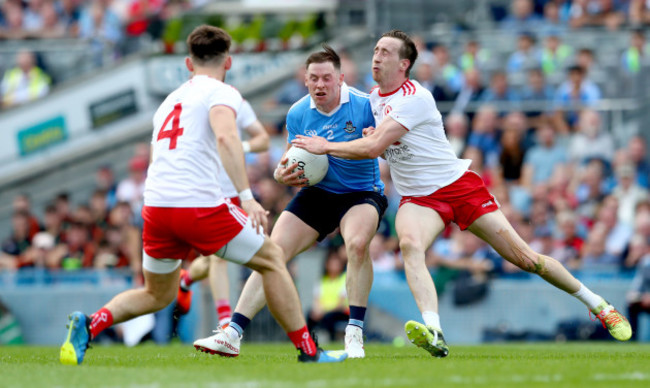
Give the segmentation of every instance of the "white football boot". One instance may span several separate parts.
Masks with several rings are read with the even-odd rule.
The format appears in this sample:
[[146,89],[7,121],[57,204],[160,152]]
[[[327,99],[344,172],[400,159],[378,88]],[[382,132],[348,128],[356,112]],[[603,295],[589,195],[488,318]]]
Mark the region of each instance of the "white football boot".
[[212,331],[216,334],[206,338],[196,340],[193,345],[197,350],[208,353],[228,357],[237,357],[240,352],[240,347],[241,337],[236,335],[231,335],[222,328],[218,326],[217,330]]
[[348,325],[345,330],[345,350],[348,354],[348,358],[365,358],[365,352],[363,342],[363,332],[361,328],[357,326],[352,325]]

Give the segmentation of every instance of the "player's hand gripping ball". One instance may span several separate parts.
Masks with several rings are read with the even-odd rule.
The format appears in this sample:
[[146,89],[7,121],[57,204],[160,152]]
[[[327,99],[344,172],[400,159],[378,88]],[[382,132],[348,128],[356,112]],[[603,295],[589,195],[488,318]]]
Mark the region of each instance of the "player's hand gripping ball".
[[308,179],[307,185],[312,186],[318,183],[323,179],[327,172],[329,167],[328,157],[324,154],[320,155],[313,154],[303,149],[294,146],[290,148],[286,155],[288,159],[287,165],[291,165],[298,162],[298,166],[293,170],[302,170],[303,174],[299,177]]

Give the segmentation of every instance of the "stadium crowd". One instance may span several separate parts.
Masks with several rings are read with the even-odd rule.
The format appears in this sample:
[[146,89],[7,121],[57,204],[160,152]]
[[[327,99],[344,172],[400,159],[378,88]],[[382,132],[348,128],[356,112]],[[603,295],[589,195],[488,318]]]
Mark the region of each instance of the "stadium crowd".
[[[579,27],[601,27],[609,30],[631,27],[629,46],[620,48],[619,69],[621,75],[636,76],[650,61],[643,25],[650,24],[650,2],[641,0],[619,1],[567,0],[513,0],[511,9],[492,8],[497,27],[517,34],[517,43],[504,61],[483,47],[477,39],[469,39],[458,56],[448,47],[420,39],[420,55],[412,76],[432,92],[437,102],[450,104],[451,108],[444,116],[446,133],[458,156],[472,160],[471,169],[479,173],[517,231],[537,252],[554,257],[574,271],[626,272],[650,261],[650,161],[645,138],[639,134],[626,138],[612,136],[621,128],[610,127],[595,106],[606,94],[594,77],[604,71],[591,47],[572,47],[562,41],[568,32]],[[72,206],[67,193],[61,193],[45,207],[42,219],[35,218],[28,193],[15,197],[11,235],[3,237],[0,271],[37,267],[72,271],[82,268],[129,268],[138,276],[141,271],[140,211],[149,150],[146,144],[137,146],[129,167],[129,176],[116,182],[110,165],[96,170],[96,189],[91,198],[75,201],[81,205]],[[4,0],[0,11],[0,39],[78,38],[95,40],[102,54],[108,44],[116,56],[138,48],[129,44],[131,37],[162,30],[166,20],[195,4],[187,1],[47,0]],[[441,268],[480,277],[532,276],[503,260],[483,241],[450,225],[426,253],[431,270],[441,275]],[[269,212],[270,226],[297,191],[274,182],[272,174],[284,146],[280,140],[281,148],[247,158],[249,178],[256,198]],[[390,205],[370,248],[375,272],[403,271],[393,224],[399,198],[392,186],[386,163],[379,161]],[[295,76],[264,107],[287,106],[308,92],[301,83],[304,71],[298,68]],[[38,93],[33,85],[21,94],[11,87],[13,69],[6,70],[2,85],[4,106],[12,105],[10,93],[34,96],[20,101],[26,102],[47,93],[49,81],[44,73]],[[372,85],[368,74],[360,71],[354,61],[345,59],[343,71],[349,84],[367,92]],[[330,249],[341,245],[341,237],[334,233],[321,244]],[[268,123],[270,134],[286,139],[281,123]],[[339,249],[338,256],[345,262],[345,249]],[[518,73],[521,82],[510,84]],[[539,103],[532,110],[525,102]],[[478,105],[478,109],[466,110],[470,104]]]

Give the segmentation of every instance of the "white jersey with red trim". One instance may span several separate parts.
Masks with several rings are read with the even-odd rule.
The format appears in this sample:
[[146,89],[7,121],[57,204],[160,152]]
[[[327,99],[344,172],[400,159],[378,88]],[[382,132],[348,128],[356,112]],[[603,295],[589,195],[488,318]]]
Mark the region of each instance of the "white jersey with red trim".
[[[237,127],[240,137],[241,137],[243,129],[244,130],[258,120],[252,107],[248,101],[244,100],[242,103],[238,112],[236,121]],[[222,190],[223,195],[227,198],[236,197],[238,193],[227,173],[223,170],[223,166],[220,157],[219,159],[219,167],[220,171],[224,171],[224,173],[219,175],[219,184]]]
[[158,207],[216,207],[224,202],[224,196],[219,185],[219,176],[226,173],[220,165],[216,144],[216,139],[209,122],[209,112],[212,107],[220,105],[228,106],[237,114],[242,103],[242,97],[236,89],[218,80],[205,76],[195,76],[169,95],[157,110],[153,118],[152,157],[145,184],[144,205]]
[[381,94],[377,86],[370,92],[370,101],[375,119],[378,126],[387,115],[403,126],[408,132],[385,150],[384,155],[389,164],[392,180],[398,193],[403,196],[423,196],[428,195],[460,178],[470,165],[471,161],[457,158],[445,134],[441,115],[430,92],[424,88],[416,80],[406,80],[401,87],[391,93]]

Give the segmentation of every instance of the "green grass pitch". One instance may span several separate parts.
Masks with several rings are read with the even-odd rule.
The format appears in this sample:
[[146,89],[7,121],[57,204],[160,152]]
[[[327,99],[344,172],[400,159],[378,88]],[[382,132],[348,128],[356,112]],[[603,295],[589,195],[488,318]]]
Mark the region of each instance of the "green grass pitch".
[[147,344],[131,348],[120,346],[97,346],[88,350],[82,366],[65,366],[58,363],[58,347],[41,347],[29,346],[0,348],[0,387],[138,387],[148,388],[167,387],[209,387],[213,388],[296,387],[326,388],[351,387],[604,387],[650,387],[650,344],[609,343],[556,343],[506,344],[471,346],[452,346],[450,356],[444,359],[434,359],[422,350],[408,344],[402,347],[378,344],[366,345],[366,359],[348,360],[341,364],[299,364],[291,344],[243,344],[241,357],[230,359],[198,352],[190,345],[176,343],[166,346]]

